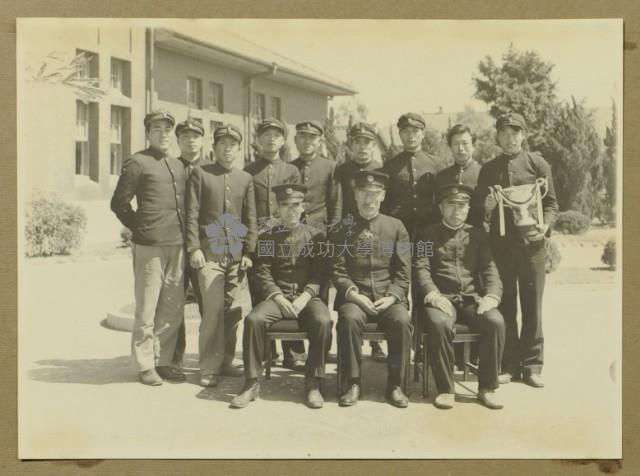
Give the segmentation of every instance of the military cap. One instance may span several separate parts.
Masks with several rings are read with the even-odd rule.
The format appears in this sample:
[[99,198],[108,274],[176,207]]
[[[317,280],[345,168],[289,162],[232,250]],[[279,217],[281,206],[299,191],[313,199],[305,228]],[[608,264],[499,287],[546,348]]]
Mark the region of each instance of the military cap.
[[374,127],[370,124],[363,122],[357,122],[352,126],[350,130],[350,134],[351,138],[362,137],[367,137],[375,140],[376,135],[376,131]]
[[173,115],[168,111],[164,109],[160,109],[149,112],[145,115],[144,122],[145,128],[149,128],[151,123],[155,121],[162,120],[166,120],[170,122],[173,127],[175,124],[175,119]]
[[277,119],[273,118],[269,118],[263,120],[258,126],[257,130],[257,134],[260,135],[269,128],[273,128],[279,130],[282,134],[286,135],[287,129],[284,123]]
[[500,130],[503,128],[508,126],[520,128],[522,130],[526,130],[526,124],[524,118],[519,114],[511,112],[503,114],[497,119],[496,125],[496,129]]
[[381,190],[385,190],[389,177],[387,174],[377,170],[368,171],[362,170],[355,175],[355,186],[357,189],[374,191]]
[[201,124],[192,118],[188,118],[188,119],[177,124],[175,129],[175,133],[177,137],[183,132],[192,131],[204,136],[204,129]]
[[301,201],[305,199],[305,196],[308,190],[306,186],[301,184],[281,184],[272,187],[272,191],[276,194],[276,198],[278,202],[282,202],[290,200],[296,200]]
[[322,125],[317,121],[307,121],[296,124],[296,131],[310,134],[319,135],[324,135],[324,129]]
[[226,124],[216,128],[213,135],[214,143],[218,141],[221,138],[225,136],[229,136],[233,138],[239,142],[242,142],[243,137],[239,129],[235,126],[231,124]]
[[424,118],[420,115],[416,113],[409,112],[402,115],[399,117],[397,124],[398,129],[401,130],[406,127],[411,126],[416,127],[421,129],[425,129],[426,125]]
[[458,183],[452,182],[454,183],[446,183],[440,186],[438,190],[437,189],[438,203],[446,199],[452,199],[469,201],[473,193],[473,189],[466,185]]

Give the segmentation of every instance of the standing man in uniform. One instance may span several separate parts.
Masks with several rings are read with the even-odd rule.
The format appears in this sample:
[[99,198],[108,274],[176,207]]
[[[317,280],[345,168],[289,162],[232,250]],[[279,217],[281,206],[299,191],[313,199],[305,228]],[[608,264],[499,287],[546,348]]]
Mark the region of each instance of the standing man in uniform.
[[[306,199],[305,222],[321,230],[326,236],[328,228],[340,221],[342,213],[342,205],[340,185],[337,179],[336,168],[336,162],[319,156],[318,150],[324,131],[323,126],[316,121],[305,121],[296,125],[296,131],[295,142],[300,156],[291,163],[300,170],[302,184],[306,186],[308,190]],[[329,262],[327,269],[327,275],[323,282],[323,286],[320,292],[321,299],[328,305],[331,267]]]
[[[349,133],[352,143],[353,158],[341,164],[337,169],[337,175],[340,185],[342,200],[342,219],[349,222],[358,215],[358,209],[355,197],[356,192],[355,181],[356,176],[362,171],[371,171],[376,170],[382,167],[382,163],[374,159],[374,155],[376,144],[376,132],[375,127],[370,124],[363,122],[356,122],[351,128]],[[370,341],[371,353],[371,357],[375,360],[381,362],[386,362],[386,356],[378,341]]]
[[[277,207],[276,196],[272,189],[276,185],[297,183],[301,182],[300,174],[296,166],[285,162],[280,158],[280,151],[285,144],[286,136],[286,125],[278,119],[269,118],[262,121],[257,128],[257,138],[260,148],[260,156],[252,163],[244,168],[253,178],[255,193],[257,222],[259,230],[268,229],[277,223]],[[291,342],[282,342],[283,352],[283,367],[299,371],[304,371],[305,350],[303,341],[295,341]],[[255,283],[255,272],[250,272],[249,280],[252,304],[257,306]]]
[[478,379],[478,399],[491,409],[501,409],[502,405],[496,395],[505,335],[504,320],[497,309],[502,293],[502,286],[485,231],[465,222],[469,209],[469,204],[473,191],[470,187],[454,182],[442,186],[437,193],[442,221],[418,232],[419,242],[431,244],[431,250],[425,250],[414,259],[416,300],[418,307],[418,314],[427,332],[429,358],[436,383],[438,394],[433,402],[436,407],[444,409],[452,408],[455,398],[453,365],[454,361],[453,341],[456,323],[467,325],[472,331],[480,333]]
[[451,151],[454,160],[454,164],[439,172],[436,177],[436,190],[447,184],[457,183],[467,186],[475,190],[481,166],[477,161],[473,159],[473,155],[476,137],[469,127],[463,124],[456,124],[447,131],[447,142]]
[[[526,137],[526,122],[520,114],[506,113],[496,121],[497,141],[502,153],[482,166],[479,176],[473,208],[477,222],[488,228],[493,252],[504,288],[503,297],[499,308],[504,318],[506,327],[506,339],[502,365],[501,383],[507,383],[522,374],[525,383],[534,387],[544,386],[541,376],[543,357],[542,304],[545,280],[545,237],[549,236],[558,208],[550,166],[541,155],[522,148]],[[543,177],[548,180],[548,192],[542,200],[544,221],[544,227],[535,226],[523,233],[516,228],[513,211],[505,206],[504,212],[506,236],[501,237],[499,230],[499,213],[496,202],[488,187],[497,185],[507,187],[535,183],[536,179]],[[520,305],[522,316],[522,329],[518,337],[517,315],[518,289],[520,293]]]
[[338,403],[342,406],[351,406],[357,403],[360,393],[360,365],[362,358],[362,336],[366,323],[375,322],[378,329],[386,333],[389,354],[387,359],[388,371],[386,398],[394,406],[404,408],[408,406],[408,399],[402,390],[411,346],[412,325],[408,309],[408,295],[411,271],[411,243],[405,227],[399,220],[379,213],[380,206],[384,198],[387,175],[376,171],[361,171],[356,178],[356,198],[358,213],[352,224],[346,224],[333,237],[335,258],[333,276],[337,294],[334,306],[338,313],[337,334],[339,354],[339,363],[342,380],[349,383],[349,389],[341,395]]
[[242,375],[242,370],[233,366],[238,326],[242,318],[240,307],[233,307],[239,284],[239,275],[251,267],[257,236],[257,227],[253,181],[249,174],[232,166],[239,151],[242,138],[240,131],[234,125],[224,125],[214,131],[214,150],[216,161],[194,168],[189,181],[187,205],[187,245],[191,267],[197,270],[203,310],[199,333],[200,385],[204,387],[216,386],[221,375],[237,377]]
[[306,404],[311,408],[322,408],[324,401],[321,391],[325,377],[325,360],[331,344],[332,323],[329,308],[319,297],[323,276],[323,257],[319,254],[318,245],[326,239],[321,231],[300,221],[305,205],[306,186],[298,184],[286,184],[273,187],[277,197],[281,223],[259,235],[259,252],[263,246],[271,249],[258,255],[256,267],[257,298],[261,301],[245,319],[243,338],[243,353],[245,372],[245,384],[240,394],[232,400],[231,407],[244,408],[259,395],[259,384],[258,379],[262,372],[262,364],[265,359],[266,332],[272,324],[282,319],[297,320],[297,327],[307,332],[309,337],[309,353],[305,367]]
[[397,125],[404,150],[384,164],[382,171],[390,176],[385,200],[382,206],[382,212],[388,215],[401,220],[412,238],[420,227],[433,223],[438,219],[435,210],[435,178],[442,168],[442,163],[440,159],[422,151],[422,143],[425,133],[425,120],[417,113],[405,113],[398,120]]
[[[195,167],[199,166],[205,162],[202,146],[204,131],[203,127],[195,120],[190,118],[177,124],[175,128],[175,132],[177,139],[177,144],[182,154],[177,158],[182,162],[185,169],[185,178],[187,183],[192,172]],[[185,292],[186,294],[190,284],[197,302],[200,316],[203,314],[202,303],[197,277],[197,271],[190,266],[187,259],[186,261],[185,277]],[[186,332],[184,320],[179,329],[176,350],[174,355],[173,364],[177,366],[182,366],[186,347]]]
[[[111,208],[123,225],[132,231],[132,246],[135,287],[135,316],[132,337],[132,356],[138,370],[141,383],[154,386],[162,385],[163,379],[180,382],[185,380],[185,376],[181,371],[170,366],[174,355],[179,328],[184,319],[184,195],[185,183],[184,168],[181,162],[168,154],[175,119],[168,111],[160,110],[148,113],[143,120],[150,147],[134,154],[125,162],[111,201]],[[137,209],[133,210],[130,202],[136,197]]]

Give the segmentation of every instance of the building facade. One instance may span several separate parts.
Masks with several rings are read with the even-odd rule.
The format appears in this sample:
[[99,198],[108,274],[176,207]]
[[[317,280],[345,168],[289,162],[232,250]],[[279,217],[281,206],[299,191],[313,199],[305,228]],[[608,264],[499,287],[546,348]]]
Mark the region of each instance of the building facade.
[[[190,117],[200,120],[205,130],[204,153],[211,152],[213,129],[223,123],[233,123],[245,132],[244,153],[236,165],[241,168],[246,160],[251,160],[255,126],[263,117],[277,117],[287,124],[290,131],[288,142],[292,148],[295,123],[308,119],[325,120],[329,97],[356,94],[352,87],[252,43],[229,32],[215,32],[205,38],[186,35],[170,29],[145,27],[137,23],[64,22],[57,26],[54,22],[31,20],[19,25],[19,72],[23,74],[19,83],[19,157],[25,161],[23,185],[28,188],[54,191],[72,200],[104,200],[110,196],[117,180],[123,161],[129,154],[147,146],[142,121],[147,111],[165,107],[180,121]],[[87,85],[95,85],[96,95],[81,94]],[[175,144],[171,152],[177,155],[179,150]],[[42,67],[46,73],[37,77]]]

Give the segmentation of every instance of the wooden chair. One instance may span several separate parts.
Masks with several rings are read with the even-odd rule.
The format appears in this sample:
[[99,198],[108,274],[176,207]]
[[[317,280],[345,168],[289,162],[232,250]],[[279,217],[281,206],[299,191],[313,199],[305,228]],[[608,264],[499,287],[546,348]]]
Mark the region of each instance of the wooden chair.
[[[386,336],[385,332],[377,331],[377,323],[366,323],[363,335],[363,342],[370,341],[379,341],[386,340]],[[409,387],[411,361],[409,349],[406,359],[405,373],[403,381],[403,391],[408,397],[410,394],[410,385]],[[342,380],[340,364],[341,360],[340,351],[340,347],[338,344],[337,367],[337,397],[340,398],[342,391]],[[359,372],[361,384],[361,396],[363,393],[363,368],[364,358],[360,363],[360,372]]]
[[[469,374],[469,368],[476,368],[470,361],[470,346],[472,342],[479,342],[480,338],[480,334],[471,331],[466,325],[455,323],[455,336],[453,340],[453,345],[462,344],[464,347],[464,357],[463,380],[468,380]],[[422,393],[424,398],[428,398],[429,368],[429,362],[427,336],[427,332],[422,332],[420,335],[423,350],[422,361]],[[418,375],[418,367],[420,364],[417,360],[414,362],[415,368],[415,375]]]

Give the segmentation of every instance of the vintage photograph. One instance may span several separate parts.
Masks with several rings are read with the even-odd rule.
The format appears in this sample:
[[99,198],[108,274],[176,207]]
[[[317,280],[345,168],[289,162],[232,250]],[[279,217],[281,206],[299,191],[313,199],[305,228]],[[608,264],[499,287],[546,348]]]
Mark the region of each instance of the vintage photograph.
[[622,146],[623,20],[366,20],[21,18],[17,20],[19,458],[28,459],[164,458],[169,459],[523,459],[618,459],[622,457]]

